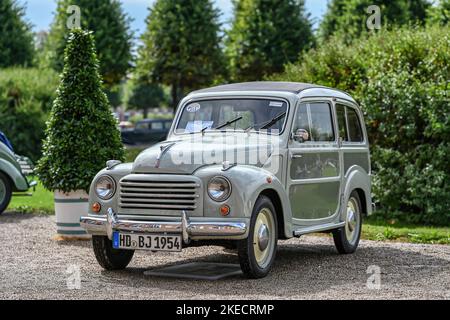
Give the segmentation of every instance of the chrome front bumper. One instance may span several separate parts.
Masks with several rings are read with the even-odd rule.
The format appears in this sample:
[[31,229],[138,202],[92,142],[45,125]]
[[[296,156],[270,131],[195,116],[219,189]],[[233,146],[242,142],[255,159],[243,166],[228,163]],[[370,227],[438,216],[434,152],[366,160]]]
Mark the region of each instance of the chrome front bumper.
[[114,231],[128,232],[133,233],[168,234],[181,234],[184,242],[188,244],[191,239],[222,239],[231,238],[240,239],[245,238],[247,231],[247,222],[244,218],[242,221],[190,221],[185,211],[182,212],[181,221],[147,221],[119,220],[116,213],[109,207],[106,216],[84,216],[80,218],[80,224],[88,233],[96,235],[107,235],[109,239],[112,239],[112,235]]

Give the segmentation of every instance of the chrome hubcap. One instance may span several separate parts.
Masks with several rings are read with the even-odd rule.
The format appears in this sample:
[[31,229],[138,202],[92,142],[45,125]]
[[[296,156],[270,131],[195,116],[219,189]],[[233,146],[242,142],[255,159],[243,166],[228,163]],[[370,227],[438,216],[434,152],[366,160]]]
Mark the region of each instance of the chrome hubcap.
[[360,216],[359,218],[358,204],[357,206],[356,201],[354,198],[350,198],[347,204],[346,213],[346,223],[345,227],[346,237],[348,241],[352,244],[356,241],[359,231],[359,222]]
[[275,235],[274,229],[275,225],[272,213],[268,208],[263,208],[258,214],[256,219],[253,237],[253,247],[255,258],[257,263],[261,268],[265,268],[270,262],[274,251]]
[[263,224],[262,224],[259,229],[258,234],[258,245],[260,250],[262,251],[266,249],[269,243],[269,233],[267,225]]

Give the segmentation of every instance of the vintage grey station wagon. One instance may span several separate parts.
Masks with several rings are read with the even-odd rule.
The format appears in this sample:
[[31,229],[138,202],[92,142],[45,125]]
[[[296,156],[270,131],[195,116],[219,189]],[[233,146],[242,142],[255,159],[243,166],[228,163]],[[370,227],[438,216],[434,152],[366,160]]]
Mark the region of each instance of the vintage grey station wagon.
[[332,232],[337,250],[342,254],[353,253],[358,246],[363,215],[372,213],[369,146],[361,111],[353,98],[344,92],[312,84],[281,82],[251,82],[218,86],[191,93],[181,101],[167,140],[143,151],[132,164],[112,160],[95,176],[90,191],[89,215],[81,218],[81,224],[93,237],[93,248],[99,264],[106,269],[123,269],[129,264],[135,250],[166,251],[180,251],[187,246],[218,245],[236,249],[243,273],[251,279],[267,276],[275,259],[278,241],[315,232]]

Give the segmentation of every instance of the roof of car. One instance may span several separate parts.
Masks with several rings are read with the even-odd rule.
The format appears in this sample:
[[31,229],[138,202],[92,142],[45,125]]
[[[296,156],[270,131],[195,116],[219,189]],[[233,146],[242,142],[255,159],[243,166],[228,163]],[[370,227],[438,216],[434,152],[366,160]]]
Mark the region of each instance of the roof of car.
[[231,92],[256,91],[286,92],[287,93],[300,94],[305,97],[327,96],[332,97],[338,97],[357,103],[349,94],[338,89],[335,89],[324,86],[309,83],[289,82],[265,81],[258,81],[254,82],[248,82],[228,84],[202,89],[190,93],[193,94],[209,94]]
[[289,92],[297,94],[306,89],[313,88],[325,88],[325,87],[318,85],[306,83],[288,82],[257,81],[259,82],[249,82],[237,83],[221,85],[209,88],[198,90],[192,93],[203,93],[231,91],[278,91]]

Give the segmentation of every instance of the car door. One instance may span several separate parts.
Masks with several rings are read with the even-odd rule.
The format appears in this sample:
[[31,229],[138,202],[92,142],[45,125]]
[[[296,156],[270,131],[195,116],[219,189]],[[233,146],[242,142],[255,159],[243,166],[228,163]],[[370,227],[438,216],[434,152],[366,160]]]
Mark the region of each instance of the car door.
[[336,103],[336,112],[339,135],[339,139],[341,142],[341,149],[343,161],[343,176],[346,176],[347,172],[352,166],[356,165],[364,169],[370,175],[370,162],[368,145],[366,135],[363,124],[362,117],[359,110],[353,105],[347,102],[338,100]]
[[[315,224],[318,220],[321,224],[324,219],[333,217],[338,211],[341,183],[341,179],[339,155],[339,148],[335,126],[333,107],[332,101],[325,99],[313,101],[303,102],[298,105],[293,121],[291,137],[289,142],[288,170],[286,179],[294,222],[294,224]],[[303,141],[299,137],[299,132],[303,137]]]

